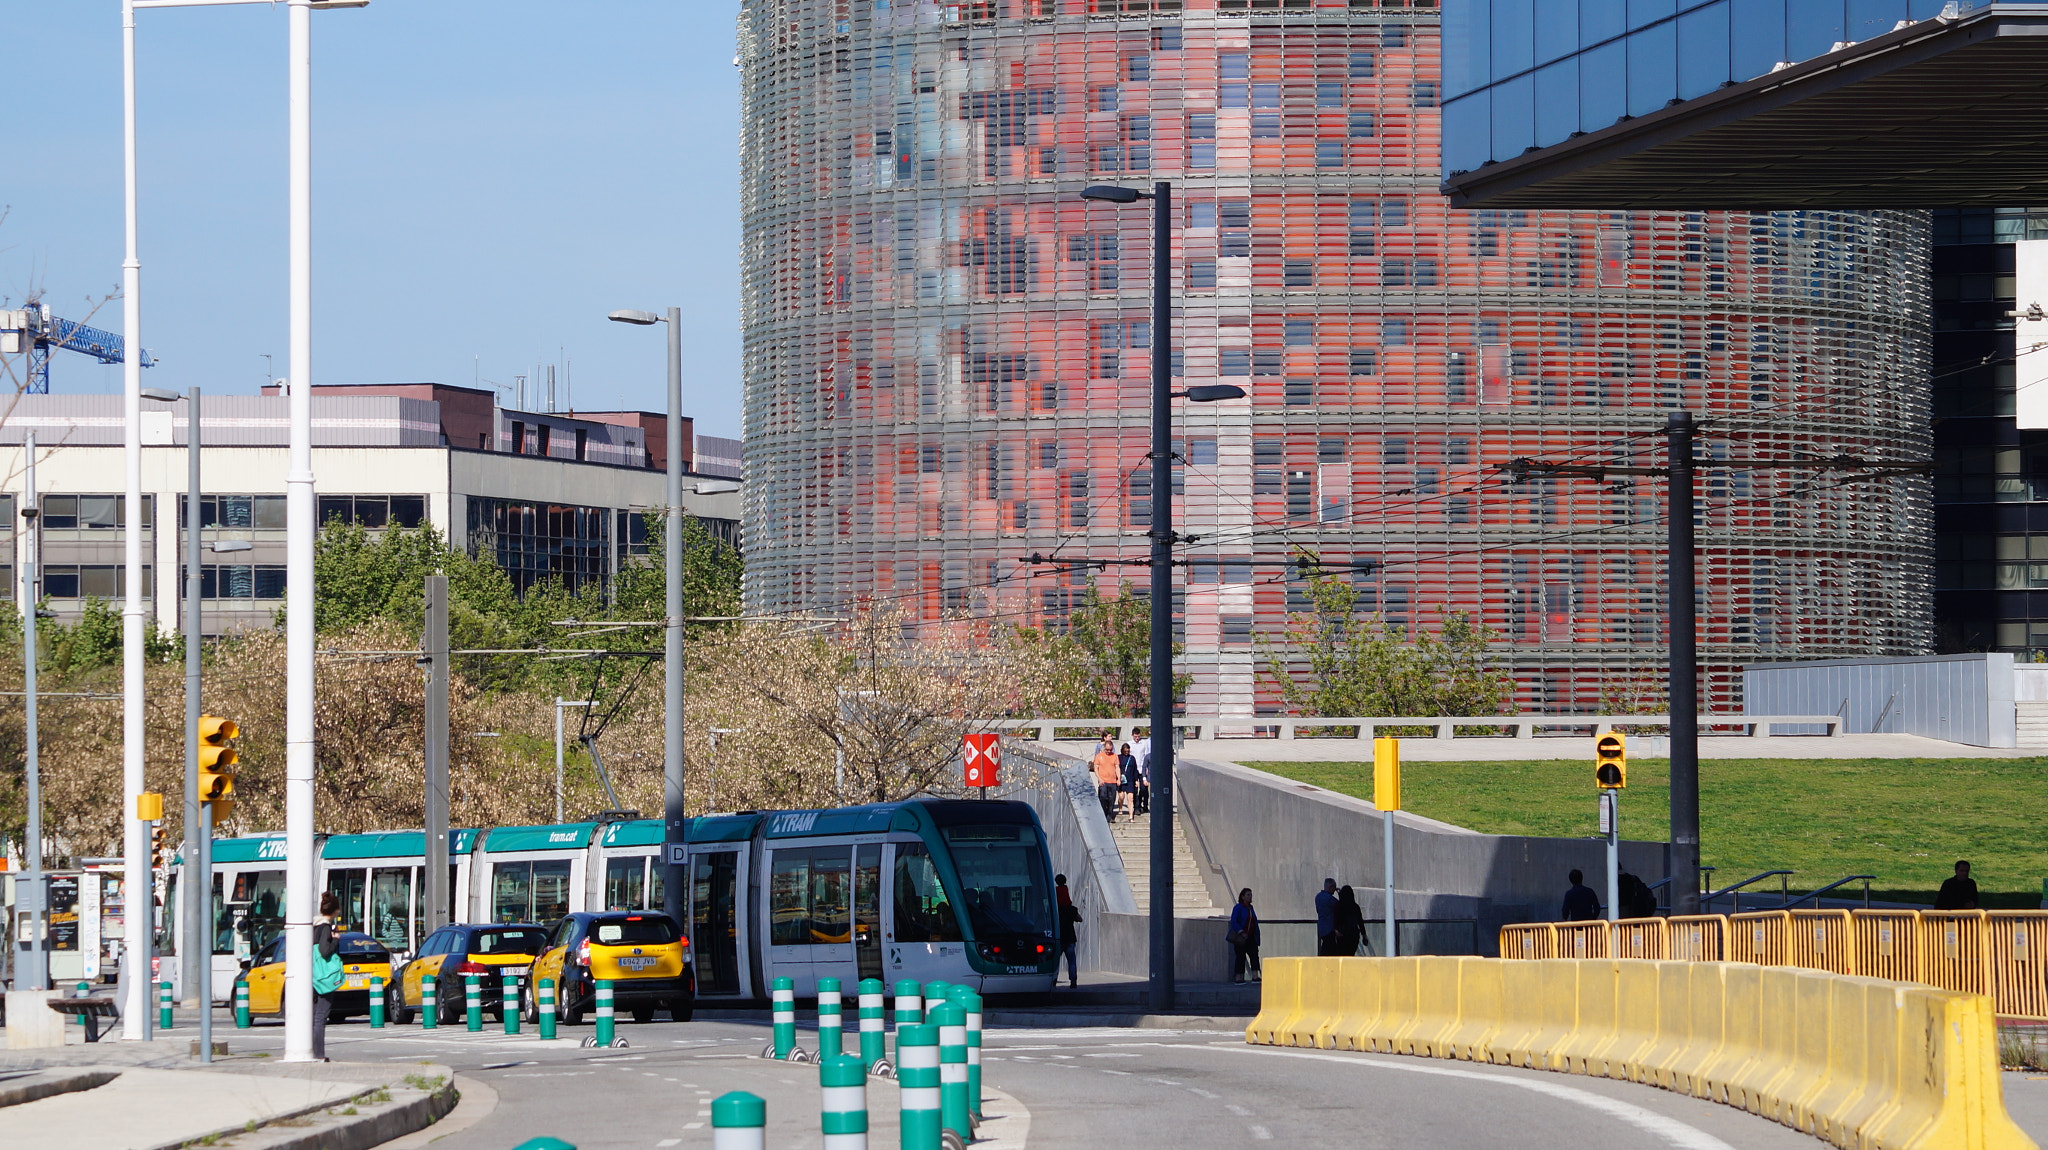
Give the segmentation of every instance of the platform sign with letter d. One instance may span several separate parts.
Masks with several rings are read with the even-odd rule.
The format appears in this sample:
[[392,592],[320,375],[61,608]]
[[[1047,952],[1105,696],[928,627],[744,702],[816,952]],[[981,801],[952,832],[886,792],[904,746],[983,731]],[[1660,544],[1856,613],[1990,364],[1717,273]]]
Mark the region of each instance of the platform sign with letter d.
[[999,733],[971,733],[964,736],[964,781],[967,786],[984,788],[998,785],[1001,755]]

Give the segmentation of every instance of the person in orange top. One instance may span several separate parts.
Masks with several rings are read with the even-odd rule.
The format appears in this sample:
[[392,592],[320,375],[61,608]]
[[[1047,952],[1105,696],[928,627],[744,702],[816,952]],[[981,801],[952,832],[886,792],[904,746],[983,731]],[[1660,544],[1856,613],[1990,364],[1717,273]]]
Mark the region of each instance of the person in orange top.
[[1098,798],[1103,807],[1105,819],[1113,823],[1118,807],[1118,786],[1120,779],[1119,758],[1111,744],[1104,742],[1093,757],[1091,763],[1098,785]]

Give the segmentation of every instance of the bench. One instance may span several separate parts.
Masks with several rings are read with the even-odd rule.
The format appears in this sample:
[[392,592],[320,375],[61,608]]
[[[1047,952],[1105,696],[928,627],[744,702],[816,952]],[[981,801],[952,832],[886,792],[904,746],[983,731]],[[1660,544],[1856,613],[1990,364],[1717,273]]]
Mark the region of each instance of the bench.
[[117,1001],[112,995],[53,998],[46,1000],[46,1005],[55,1012],[68,1015],[78,1015],[87,1032],[86,1042],[95,1044],[100,1038],[99,1025],[101,1019],[116,1019],[120,1016]]

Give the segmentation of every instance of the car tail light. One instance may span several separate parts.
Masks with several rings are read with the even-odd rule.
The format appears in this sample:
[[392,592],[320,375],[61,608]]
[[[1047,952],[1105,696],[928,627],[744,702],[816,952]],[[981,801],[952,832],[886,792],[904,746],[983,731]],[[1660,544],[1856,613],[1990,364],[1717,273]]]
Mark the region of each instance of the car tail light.
[[459,975],[480,974],[488,973],[490,968],[483,964],[472,961],[465,961],[456,967],[455,973]]
[[576,964],[584,966],[588,966],[590,962],[590,942],[586,939],[578,945],[575,958]]

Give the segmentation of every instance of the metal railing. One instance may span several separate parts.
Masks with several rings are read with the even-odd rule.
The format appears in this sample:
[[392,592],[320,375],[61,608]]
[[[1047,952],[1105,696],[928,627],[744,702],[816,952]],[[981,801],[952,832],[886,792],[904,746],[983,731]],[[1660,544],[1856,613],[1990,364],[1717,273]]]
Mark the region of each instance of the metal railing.
[[[1173,727],[1187,740],[1202,741],[1245,739],[1371,741],[1376,735],[1389,734],[1445,740],[1483,738],[1524,740],[1551,737],[1594,737],[1620,727],[1669,729],[1669,714],[1515,714],[1509,715],[1451,716],[1286,717],[1274,716],[1182,716]],[[1109,731],[1120,742],[1134,740],[1136,731],[1150,729],[1150,721],[1142,718],[978,719],[977,727],[1025,735],[1039,742],[1090,741]],[[1697,717],[1701,734],[1711,735],[1716,728],[1739,728],[1743,737],[1768,738],[1776,726],[1822,726],[1830,737],[1845,733],[1841,715],[1709,713]],[[1429,731],[1427,737],[1412,734],[1417,728]]]
[[1790,904],[1789,883],[1785,877],[1795,872],[1784,869],[1777,869],[1763,872],[1729,886],[1702,896],[1701,905],[1702,912],[1710,912],[1713,901],[1725,895],[1731,896],[1733,907],[1731,914],[1741,913],[1740,896],[1741,889],[1768,877],[1781,876],[1781,908]]
[[1785,909],[1796,907],[1803,903],[1811,901],[1817,902],[1826,892],[1859,880],[1863,882],[1863,899],[1864,909],[1870,909],[1870,890],[1869,883],[1877,876],[1871,875],[1851,875],[1835,881],[1813,891],[1793,899],[1785,904]]

